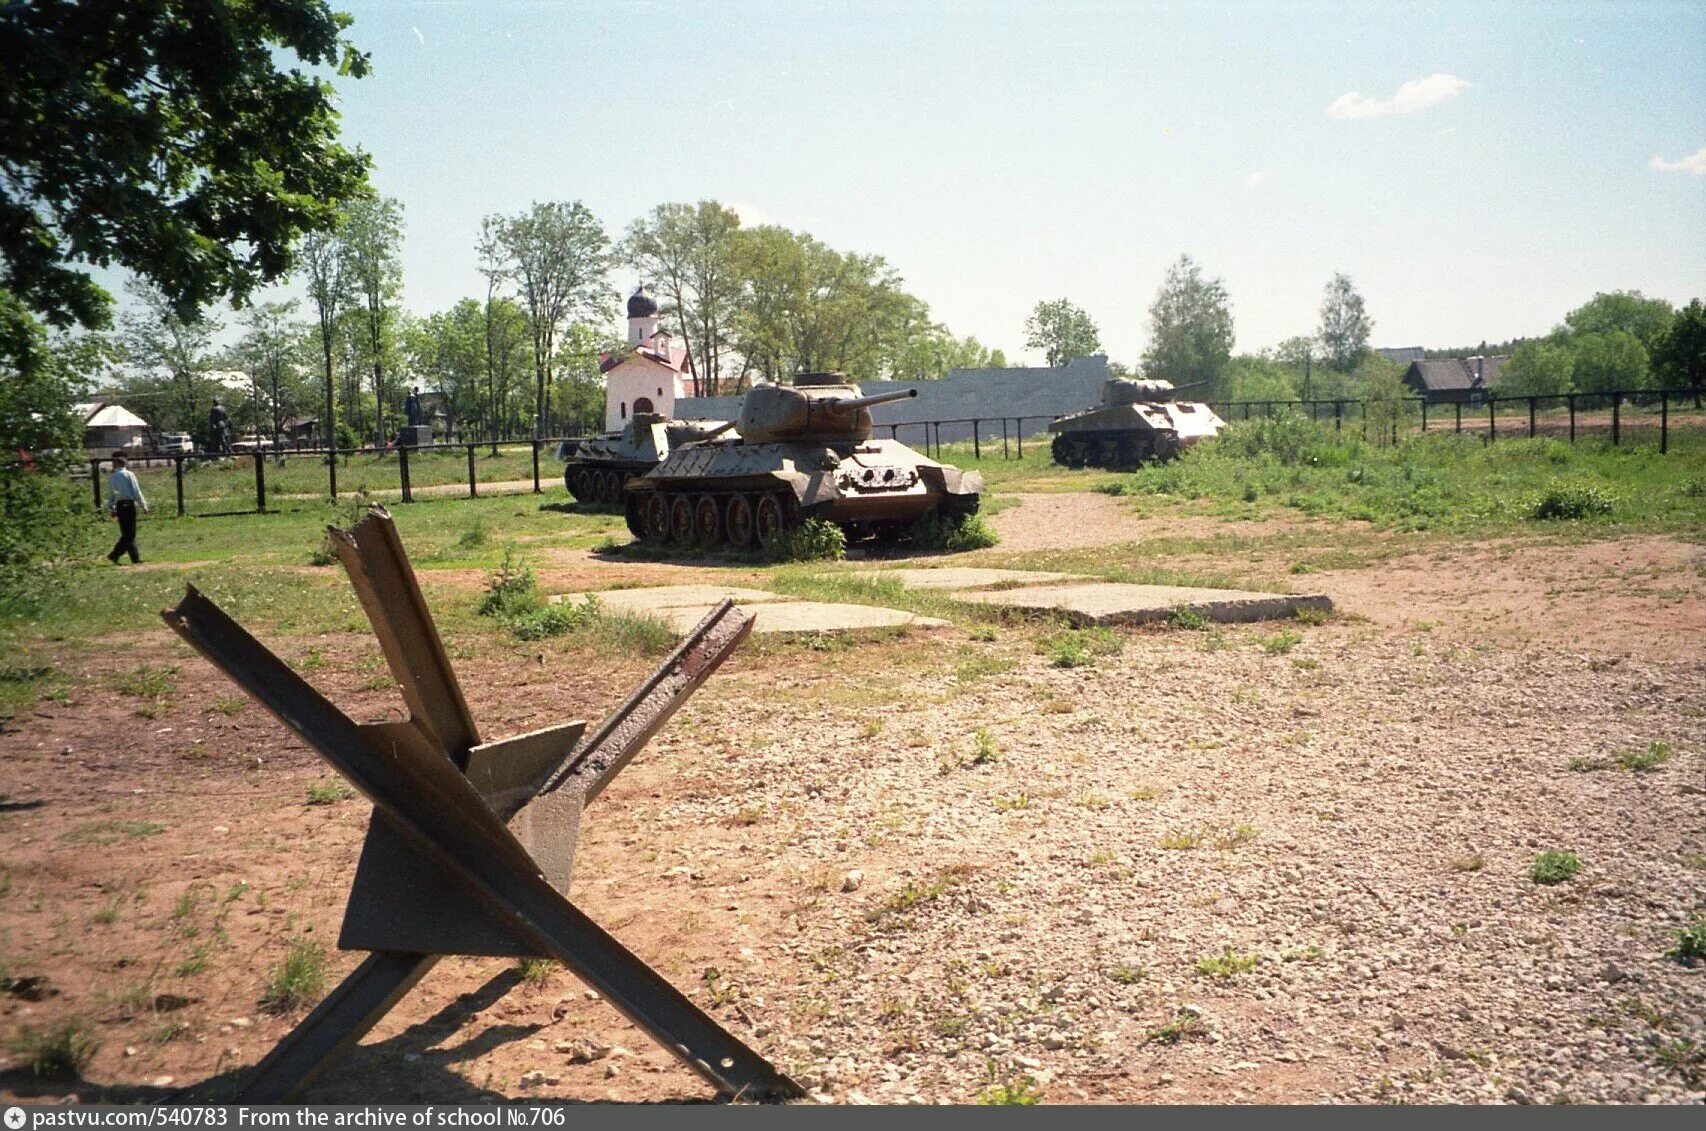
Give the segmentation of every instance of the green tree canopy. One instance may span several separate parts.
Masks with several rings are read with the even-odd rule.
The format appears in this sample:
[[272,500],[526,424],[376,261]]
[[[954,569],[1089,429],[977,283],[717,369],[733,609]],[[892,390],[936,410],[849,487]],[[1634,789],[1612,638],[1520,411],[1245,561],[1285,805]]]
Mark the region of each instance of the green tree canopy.
[[1663,299],[1646,297],[1638,291],[1599,292],[1589,301],[1565,315],[1564,326],[1572,335],[1609,333],[1619,331],[1632,335],[1649,354],[1656,349],[1668,331],[1675,314],[1670,304]]
[[1669,388],[1686,388],[1699,389],[1706,386],[1706,306],[1697,298],[1679,310],[1668,332],[1653,351],[1651,360],[1654,371],[1663,385]]
[[1584,393],[1606,393],[1614,391],[1639,389],[1645,386],[1649,369],[1646,350],[1634,334],[1625,330],[1616,329],[1601,333],[1579,333],[1571,336],[1570,343],[1574,358],[1572,381],[1576,391]]
[[1327,285],[1320,311],[1320,324],[1317,336],[1321,347],[1323,360],[1332,368],[1344,372],[1354,369],[1366,351],[1374,323],[1366,314],[1364,299],[1356,290],[1350,276],[1337,272]]
[[1182,388],[1194,388],[1200,396],[1218,390],[1229,359],[1234,339],[1234,323],[1226,288],[1220,279],[1206,277],[1190,255],[1182,255],[1170,269],[1150,310],[1150,343],[1143,356],[1144,371],[1151,377],[1170,380]]
[[1099,332],[1088,314],[1065,298],[1039,302],[1025,323],[1026,347],[1044,352],[1047,365],[1051,367],[1064,366],[1075,357],[1090,357],[1100,350]]
[[119,263],[147,279],[184,319],[225,294],[244,299],[255,287],[284,276],[299,236],[332,226],[340,203],[364,190],[369,159],[339,144],[332,86],[324,78],[278,65],[285,57],[359,77],[367,72],[368,60],[340,36],[350,21],[320,0],[34,0],[0,5],[0,215],[0,283],[54,325],[105,325],[112,299],[81,267]]
[[1551,338],[1526,341],[1517,347],[1503,367],[1496,392],[1501,395],[1531,396],[1560,395],[1574,391],[1575,353],[1565,336],[1558,335]]

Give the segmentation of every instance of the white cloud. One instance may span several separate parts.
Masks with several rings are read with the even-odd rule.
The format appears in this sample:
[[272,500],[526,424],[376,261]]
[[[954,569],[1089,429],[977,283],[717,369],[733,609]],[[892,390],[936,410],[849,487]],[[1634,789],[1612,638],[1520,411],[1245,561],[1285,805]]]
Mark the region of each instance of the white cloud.
[[736,213],[741,222],[741,226],[745,228],[768,225],[774,223],[773,218],[765,211],[753,205],[737,201],[728,201],[724,205]]
[[1246,187],[1255,188],[1264,182],[1268,176],[1268,170],[1264,169],[1260,169],[1251,172],[1246,176],[1245,181]]
[[1472,84],[1451,74],[1435,73],[1424,78],[1407,81],[1400,86],[1394,97],[1384,100],[1356,92],[1347,92],[1328,105],[1324,112],[1330,117],[1341,119],[1364,119],[1396,114],[1414,114],[1440,104],[1456,96]]
[[421,31],[418,26],[411,26],[411,30],[421,46],[426,46],[426,41],[424,35]]
[[1696,176],[1706,176],[1706,146],[1692,153],[1670,162],[1659,155],[1654,155],[1649,162],[1649,167],[1660,172],[1681,172]]

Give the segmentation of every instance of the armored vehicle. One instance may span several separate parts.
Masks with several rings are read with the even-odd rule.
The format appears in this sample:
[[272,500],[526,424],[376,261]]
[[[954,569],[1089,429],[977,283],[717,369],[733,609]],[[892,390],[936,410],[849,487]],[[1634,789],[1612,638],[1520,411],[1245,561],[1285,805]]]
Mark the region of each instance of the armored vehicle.
[[565,462],[564,482],[573,499],[582,503],[621,505],[625,498],[625,484],[629,477],[651,470],[676,447],[689,442],[706,439],[732,427],[732,423],[716,421],[673,421],[659,414],[636,412],[621,432],[613,432],[587,440],[565,440],[558,448],[558,457]]
[[1104,383],[1099,406],[1055,419],[1048,427],[1055,436],[1051,447],[1055,461],[1073,468],[1092,466],[1128,471],[1144,462],[1162,462],[1175,457],[1186,447],[1217,434],[1225,424],[1206,403],[1177,400],[1177,391],[1170,381],[1115,378]]
[[934,514],[952,522],[977,512],[983,477],[929,459],[893,440],[873,439],[870,406],[916,396],[914,389],[865,396],[840,373],[798,374],[792,386],[757,386],[745,394],[736,427],[739,438],[711,439],[676,448],[653,470],[629,482],[625,515],[631,532],[644,541],[753,546],[814,516],[838,524],[851,538],[896,536],[921,517]]

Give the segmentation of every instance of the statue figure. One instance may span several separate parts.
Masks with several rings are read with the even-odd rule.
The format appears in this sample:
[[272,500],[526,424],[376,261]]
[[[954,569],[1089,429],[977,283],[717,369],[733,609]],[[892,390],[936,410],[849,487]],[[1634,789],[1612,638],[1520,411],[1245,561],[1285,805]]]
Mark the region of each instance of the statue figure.
[[412,387],[410,392],[405,401],[404,409],[409,427],[417,427],[423,424],[423,412],[418,387]]
[[215,454],[226,455],[231,454],[230,424],[227,412],[219,401],[215,400],[208,414],[208,426],[212,449]]

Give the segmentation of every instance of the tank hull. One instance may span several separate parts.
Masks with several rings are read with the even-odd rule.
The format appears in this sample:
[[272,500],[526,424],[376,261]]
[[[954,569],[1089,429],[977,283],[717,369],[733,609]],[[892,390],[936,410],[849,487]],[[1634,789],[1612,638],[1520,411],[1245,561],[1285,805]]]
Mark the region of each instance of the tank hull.
[[1055,461],[1070,467],[1092,466],[1117,470],[1131,470],[1145,463],[1166,462],[1193,444],[1215,436],[1225,423],[1204,403],[1167,401],[1110,405],[1059,418],[1051,423],[1048,430],[1055,434],[1052,449]]
[[558,455],[564,460],[564,485],[576,502],[596,506],[620,508],[625,504],[627,480],[652,470],[677,446],[700,438],[722,422],[675,422],[662,417],[638,414],[622,432],[605,434],[588,440],[565,442]]
[[929,514],[958,519],[976,512],[983,487],[981,476],[930,460],[895,441],[870,439],[851,444],[710,442],[679,448],[652,470],[630,482],[626,511],[631,531],[643,541],[755,546],[778,531],[817,517],[840,526],[852,539],[897,534]]

